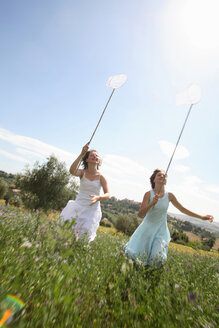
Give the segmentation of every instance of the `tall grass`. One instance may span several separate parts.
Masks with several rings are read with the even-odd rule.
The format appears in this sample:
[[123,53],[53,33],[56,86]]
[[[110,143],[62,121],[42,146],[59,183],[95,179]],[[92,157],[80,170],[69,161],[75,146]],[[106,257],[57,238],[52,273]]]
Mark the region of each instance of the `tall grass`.
[[26,304],[24,311],[11,322],[10,327],[40,328],[89,327],[217,327],[219,316],[218,281],[219,271],[218,257],[200,254],[195,252],[192,254],[181,252],[171,248],[168,255],[168,260],[161,269],[154,270],[137,265],[125,257],[123,250],[127,239],[121,234],[109,234],[100,229],[97,238],[88,245],[82,240],[76,241],[76,237],[69,227],[57,226],[57,218],[48,218],[40,213],[30,213],[15,209],[2,209],[0,215],[0,309],[5,296],[9,293],[17,294]]

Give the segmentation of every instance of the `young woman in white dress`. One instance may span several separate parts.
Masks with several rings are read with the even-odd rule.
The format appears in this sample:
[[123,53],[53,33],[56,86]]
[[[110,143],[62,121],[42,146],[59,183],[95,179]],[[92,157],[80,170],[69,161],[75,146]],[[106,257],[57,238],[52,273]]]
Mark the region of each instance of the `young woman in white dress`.
[[[99,171],[99,167],[101,164],[101,160],[97,151],[93,150],[88,151],[89,147],[89,142],[82,149],[81,153],[78,157],[72,164],[70,168],[70,173],[75,176],[80,177],[80,185],[79,192],[75,200],[70,200],[60,214],[60,219],[65,221],[75,219],[74,231],[79,237],[86,236],[89,242],[95,239],[97,229],[98,229],[102,214],[101,212],[100,201],[108,199],[110,197],[107,180],[105,178]],[[78,169],[78,164],[82,161],[83,169]],[[103,190],[104,194],[100,195],[101,187]]]

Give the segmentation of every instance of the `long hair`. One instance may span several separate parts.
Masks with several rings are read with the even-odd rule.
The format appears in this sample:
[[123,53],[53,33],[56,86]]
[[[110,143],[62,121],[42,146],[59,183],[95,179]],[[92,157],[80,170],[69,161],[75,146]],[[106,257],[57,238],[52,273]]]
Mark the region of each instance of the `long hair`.
[[[84,170],[86,170],[88,168],[88,164],[86,160],[87,160],[91,152],[96,152],[98,155],[98,151],[94,149],[87,151],[85,155],[83,156],[82,161],[82,165]],[[99,169],[100,165],[101,167],[102,161],[100,157],[99,159],[99,163],[97,165],[97,169]]]

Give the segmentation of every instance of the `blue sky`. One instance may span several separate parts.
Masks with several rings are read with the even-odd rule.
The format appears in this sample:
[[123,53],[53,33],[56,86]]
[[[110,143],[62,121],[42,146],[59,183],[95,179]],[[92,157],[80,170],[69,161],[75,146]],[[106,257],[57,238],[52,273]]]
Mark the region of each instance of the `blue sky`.
[[[213,214],[219,222],[219,180],[218,127],[219,43],[217,35],[219,24],[216,15],[219,5],[217,0],[186,0],[182,1],[166,0],[137,0],[133,1],[113,0],[109,2],[98,0],[60,0],[19,1],[3,0],[0,4],[0,111],[1,115],[0,128],[0,169],[11,173],[21,172],[27,163],[31,167],[36,160],[43,162],[52,152],[69,166],[91,135],[112,90],[105,85],[108,78],[113,75],[123,73],[128,77],[127,83],[115,92],[90,147],[98,149],[103,159],[102,171],[109,182],[111,194],[120,199],[125,198],[141,201],[145,192],[150,189],[149,177],[154,169],[158,167],[166,169],[171,152],[168,148],[176,142],[188,109],[188,105],[175,106],[175,95],[186,88],[192,83],[198,83],[202,89],[202,97],[200,103],[194,106],[182,137],[178,151],[170,168],[167,189],[173,192],[181,203],[186,207],[201,214]],[[177,212],[171,205],[170,211]]]

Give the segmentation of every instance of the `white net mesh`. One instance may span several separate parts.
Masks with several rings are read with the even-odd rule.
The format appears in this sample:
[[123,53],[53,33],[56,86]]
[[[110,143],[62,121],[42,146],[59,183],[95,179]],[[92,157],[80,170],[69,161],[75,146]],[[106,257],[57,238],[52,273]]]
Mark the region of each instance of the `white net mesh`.
[[192,84],[186,89],[176,95],[176,100],[175,98],[176,105],[189,104],[195,104],[199,102],[201,98],[201,87],[197,84]]
[[119,88],[120,87],[126,82],[127,78],[128,77],[124,74],[119,74],[114,76],[113,76],[109,78],[106,84],[107,86],[112,88],[115,89]]

